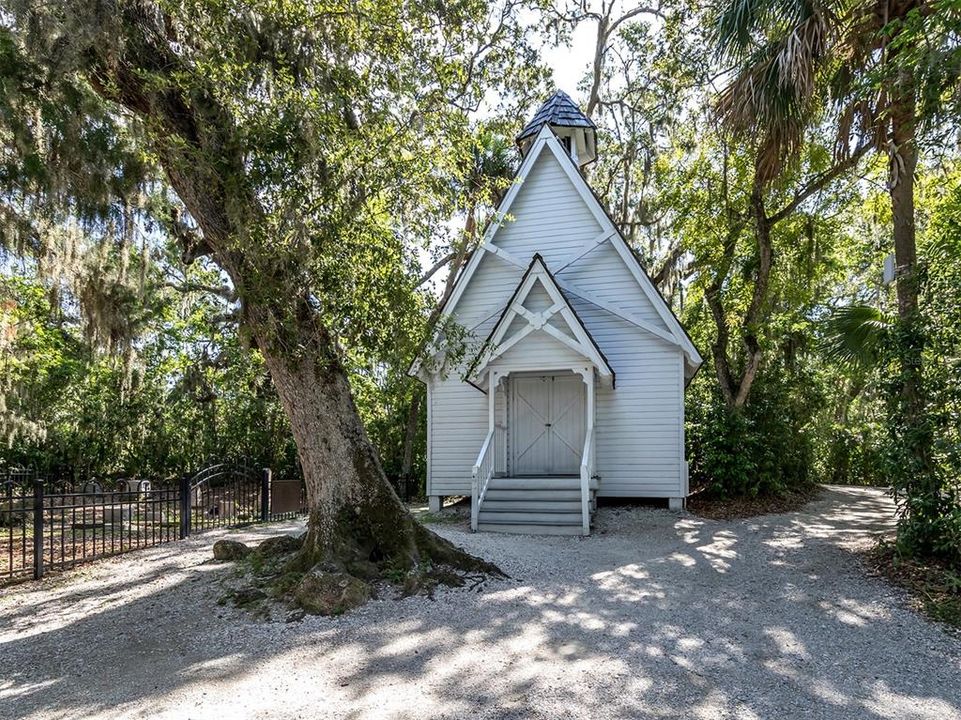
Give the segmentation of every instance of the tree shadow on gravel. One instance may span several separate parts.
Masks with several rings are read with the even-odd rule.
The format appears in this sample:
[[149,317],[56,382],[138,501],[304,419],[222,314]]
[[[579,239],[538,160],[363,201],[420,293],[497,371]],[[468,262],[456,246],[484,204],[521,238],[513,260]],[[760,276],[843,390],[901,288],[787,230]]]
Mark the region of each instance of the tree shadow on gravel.
[[[47,619],[26,638],[4,632],[0,716],[213,717],[297,716],[349,718],[627,718],[650,717],[737,718],[961,718],[961,641],[906,609],[883,582],[865,577],[850,547],[890,528],[890,504],[876,494],[833,488],[802,512],[734,522],[717,522],[660,511],[627,511],[611,517],[607,534],[586,539],[471,535],[456,526],[437,527],[445,536],[503,566],[512,579],[437,593],[437,598],[382,599],[337,619],[313,618],[294,624],[256,622],[238,611],[214,606],[217,590],[207,579],[217,568],[197,565],[127,603],[119,602],[58,628]],[[150,605],[165,615],[147,623]]]

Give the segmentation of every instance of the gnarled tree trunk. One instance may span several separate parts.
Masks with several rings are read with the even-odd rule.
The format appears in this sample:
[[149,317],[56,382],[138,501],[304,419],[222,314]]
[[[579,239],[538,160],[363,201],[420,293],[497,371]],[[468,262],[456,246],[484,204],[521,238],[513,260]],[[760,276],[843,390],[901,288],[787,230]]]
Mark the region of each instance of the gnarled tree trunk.
[[292,428],[308,490],[309,530],[295,567],[366,578],[381,569],[431,573],[441,564],[457,569],[498,572],[494,566],[471,556],[419,525],[399,500],[386,477],[356,409],[336,345],[316,306],[315,291],[296,253],[271,242],[264,211],[246,179],[248,149],[231,116],[200,79],[184,89],[178,76],[193,77],[166,43],[162,13],[144,11],[138,3],[125,4],[116,28],[125,35],[120,44],[92,46],[88,79],[100,95],[142,117],[170,185],[201,230],[203,238],[183,237],[185,255],[208,254],[232,279],[241,308],[241,325],[262,353]]
[[[273,351],[270,337],[260,341],[270,374],[290,420],[301,461],[309,497],[309,529],[299,562],[305,570],[320,563],[327,568],[361,574],[370,569],[370,563],[388,562],[393,570],[416,570],[426,564],[446,564],[465,569],[494,570],[492,566],[465,554],[454,546],[423,528],[407,511],[388,482],[354,404],[347,376],[332,340],[304,299],[300,325],[295,332],[302,345],[296,354]],[[245,309],[257,328],[262,316],[272,311],[252,304]]]

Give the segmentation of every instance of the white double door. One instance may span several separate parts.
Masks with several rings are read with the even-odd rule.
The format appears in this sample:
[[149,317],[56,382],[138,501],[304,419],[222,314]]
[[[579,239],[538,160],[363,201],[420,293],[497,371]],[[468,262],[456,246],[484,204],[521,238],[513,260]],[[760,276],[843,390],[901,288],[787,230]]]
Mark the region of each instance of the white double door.
[[511,393],[510,416],[512,475],[576,475],[579,471],[586,427],[586,392],[583,380],[577,375],[547,375],[543,376],[513,376],[510,381]]

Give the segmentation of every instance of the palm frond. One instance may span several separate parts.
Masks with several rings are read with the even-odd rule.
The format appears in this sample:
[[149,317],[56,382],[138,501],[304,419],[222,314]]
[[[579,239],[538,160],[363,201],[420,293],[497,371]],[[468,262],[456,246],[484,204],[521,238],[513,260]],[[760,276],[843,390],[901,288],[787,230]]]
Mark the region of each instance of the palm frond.
[[863,305],[851,305],[838,308],[824,321],[821,345],[825,358],[850,370],[863,371],[874,367],[878,362],[892,324],[892,320],[875,307]]
[[[722,120],[734,133],[759,138],[757,165],[763,183],[773,179],[780,171],[785,159],[797,150],[810,117],[814,98],[817,92],[818,73],[828,52],[833,29],[834,13],[804,0],[783,0],[776,8],[781,22],[774,23],[786,29],[742,60],[738,74],[720,94],[716,106]],[[748,0],[736,0],[735,5]]]
[[770,13],[771,0],[732,0],[718,12],[714,30],[715,47],[721,57],[735,62],[749,53],[758,33],[763,26]]
[[716,12],[713,33],[714,46],[720,58],[738,66],[750,58],[759,48],[769,44],[772,39],[785,38],[794,29],[802,27],[814,18],[831,26],[837,25],[837,14],[831,6],[831,0],[729,0],[728,4],[724,5]]

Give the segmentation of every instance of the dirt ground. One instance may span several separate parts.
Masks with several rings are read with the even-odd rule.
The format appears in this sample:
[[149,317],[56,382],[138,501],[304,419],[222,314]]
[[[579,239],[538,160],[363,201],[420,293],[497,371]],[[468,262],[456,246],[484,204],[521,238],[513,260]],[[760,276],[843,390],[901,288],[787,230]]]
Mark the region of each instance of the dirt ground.
[[511,578],[438,593],[435,599],[383,597],[343,617],[267,623],[216,603],[231,567],[210,562],[210,545],[223,536],[252,541],[298,527],[297,523],[215,533],[106,560],[39,582],[0,590],[0,718],[655,718],[866,718],[961,720],[961,636],[912,612],[900,591],[865,572],[858,555],[893,527],[893,506],[879,489],[829,487],[799,511],[738,520],[713,520],[665,510],[624,506],[601,508],[591,538],[532,537],[469,533],[462,517],[432,524],[442,535],[501,566]]

